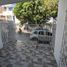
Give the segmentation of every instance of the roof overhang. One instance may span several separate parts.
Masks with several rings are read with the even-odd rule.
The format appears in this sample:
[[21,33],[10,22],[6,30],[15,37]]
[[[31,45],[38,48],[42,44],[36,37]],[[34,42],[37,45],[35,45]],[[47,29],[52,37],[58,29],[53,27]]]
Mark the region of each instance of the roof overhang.
[[9,4],[20,2],[31,1],[29,0],[0,0],[0,5]]

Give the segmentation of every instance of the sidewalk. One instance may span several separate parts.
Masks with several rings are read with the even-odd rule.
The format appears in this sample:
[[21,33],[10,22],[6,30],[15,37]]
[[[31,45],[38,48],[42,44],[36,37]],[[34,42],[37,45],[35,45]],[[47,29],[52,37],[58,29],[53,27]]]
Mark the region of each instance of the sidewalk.
[[57,67],[57,65],[53,54],[51,49],[51,45],[47,44],[39,44],[37,45],[39,46],[37,50],[36,47],[35,47],[37,43],[38,42],[29,41],[29,39],[22,37],[24,36],[21,37],[21,36],[19,37],[25,39],[24,40],[20,39],[22,40],[17,40],[17,44],[16,42],[15,44],[11,42],[3,46],[5,47],[0,51],[0,67]]

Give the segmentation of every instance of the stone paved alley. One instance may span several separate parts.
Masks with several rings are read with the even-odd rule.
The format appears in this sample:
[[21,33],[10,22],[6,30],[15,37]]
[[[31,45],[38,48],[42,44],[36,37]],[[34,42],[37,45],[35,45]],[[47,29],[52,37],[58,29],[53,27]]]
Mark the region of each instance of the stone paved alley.
[[39,46],[37,50],[36,47],[37,42],[33,41],[30,41],[28,36],[21,34],[23,35],[17,35],[17,43],[10,42],[3,46],[5,47],[1,50],[0,51],[0,67],[57,67],[57,65],[54,57],[51,49],[51,45],[47,44],[38,44]]

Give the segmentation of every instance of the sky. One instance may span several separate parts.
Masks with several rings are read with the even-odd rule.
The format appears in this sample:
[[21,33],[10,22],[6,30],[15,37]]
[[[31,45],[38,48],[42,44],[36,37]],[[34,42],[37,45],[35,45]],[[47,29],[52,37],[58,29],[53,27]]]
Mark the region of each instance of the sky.
[[0,5],[7,4],[14,3],[24,1],[26,0],[0,0]]

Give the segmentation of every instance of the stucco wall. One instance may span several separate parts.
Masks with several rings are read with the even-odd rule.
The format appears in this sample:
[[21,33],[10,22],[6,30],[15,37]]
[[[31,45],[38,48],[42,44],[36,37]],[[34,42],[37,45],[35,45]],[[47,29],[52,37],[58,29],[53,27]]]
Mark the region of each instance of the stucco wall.
[[1,26],[1,20],[0,22],[0,49],[4,47],[3,46],[1,34],[2,29]]
[[[3,48],[5,44],[5,45],[9,43],[11,44],[15,44],[16,43],[16,33],[15,33],[15,26],[14,26],[14,22],[13,21],[0,21],[0,23],[1,25],[0,25],[1,32],[0,32],[0,38],[2,38],[0,39],[0,48]],[[1,42],[2,41],[2,42]],[[2,44],[1,44],[2,43]]]
[[61,53],[62,45],[64,45],[64,43],[62,42],[64,39],[63,34],[64,30],[65,32],[64,27],[66,16],[67,4],[67,0],[59,0],[58,15],[57,24],[56,32],[55,45],[54,54],[57,61],[58,65],[60,65],[60,60],[62,53],[61,55],[62,51]]

